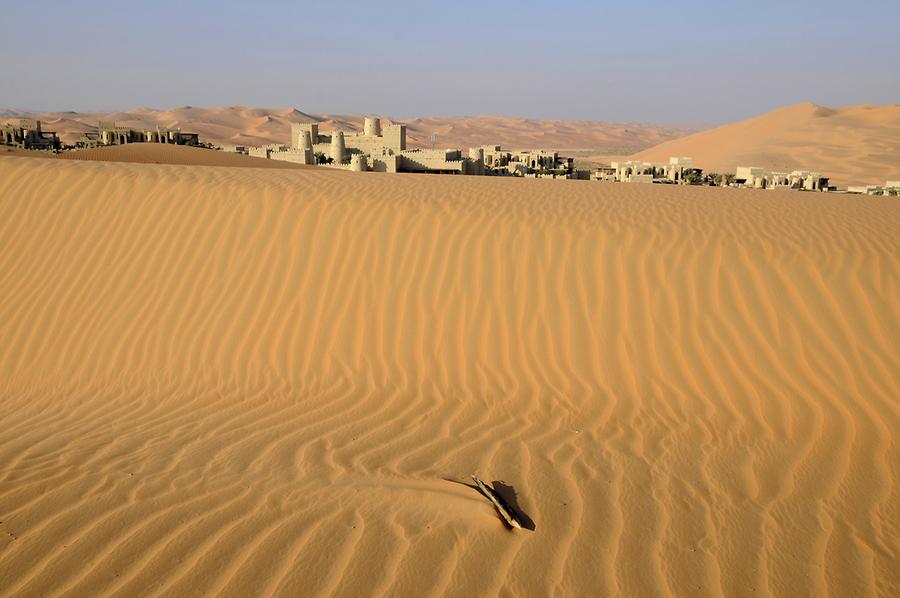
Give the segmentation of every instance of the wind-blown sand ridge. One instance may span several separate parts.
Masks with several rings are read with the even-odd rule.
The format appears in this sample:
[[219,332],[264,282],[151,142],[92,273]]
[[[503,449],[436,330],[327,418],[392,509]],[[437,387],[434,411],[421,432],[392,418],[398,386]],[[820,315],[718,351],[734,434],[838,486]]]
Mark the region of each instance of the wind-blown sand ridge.
[[[899,595],[900,526],[900,202],[889,198],[562,181],[46,160],[0,157],[0,557],[0,595],[500,595]],[[473,473],[511,485],[536,530],[508,532],[487,500],[462,484]]]

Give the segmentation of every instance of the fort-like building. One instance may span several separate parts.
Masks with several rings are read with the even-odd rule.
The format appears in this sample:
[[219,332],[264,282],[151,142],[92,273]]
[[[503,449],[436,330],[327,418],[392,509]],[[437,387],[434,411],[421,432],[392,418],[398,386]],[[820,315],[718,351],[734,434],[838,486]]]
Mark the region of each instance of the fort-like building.
[[28,119],[21,119],[18,125],[0,125],[0,143],[28,149],[49,150],[57,150],[61,147],[59,138],[55,132],[49,131],[44,131],[40,120]]
[[319,132],[319,123],[297,123],[292,125],[290,146],[266,146],[250,149],[250,155],[310,165],[320,165],[358,171],[401,172],[430,172],[448,174],[463,174],[467,172],[467,162],[458,150],[446,149],[408,149],[406,145],[406,124],[391,124],[383,127],[380,118],[367,116],[364,121],[363,131],[347,133],[339,130],[328,133]]
[[406,125],[400,124],[383,125],[378,117],[366,117],[362,132],[333,131],[327,134],[319,131],[319,123],[300,123],[292,125],[290,145],[272,145],[249,149],[249,155],[310,165],[320,165],[357,171],[406,172],[483,175],[487,174],[525,176],[567,176],[573,174],[573,162],[571,158],[560,158],[557,153],[540,150],[516,151],[503,150],[499,145],[470,148],[466,154],[460,149],[427,149],[407,147]]

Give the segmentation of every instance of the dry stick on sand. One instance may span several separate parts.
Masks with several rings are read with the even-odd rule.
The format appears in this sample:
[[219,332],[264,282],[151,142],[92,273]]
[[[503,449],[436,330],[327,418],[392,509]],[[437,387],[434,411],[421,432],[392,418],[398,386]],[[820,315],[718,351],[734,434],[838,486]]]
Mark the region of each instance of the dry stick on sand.
[[507,523],[510,527],[522,529],[523,525],[518,513],[505,501],[505,499],[496,492],[489,486],[473,474],[472,478],[481,491],[494,505],[496,509],[501,516]]

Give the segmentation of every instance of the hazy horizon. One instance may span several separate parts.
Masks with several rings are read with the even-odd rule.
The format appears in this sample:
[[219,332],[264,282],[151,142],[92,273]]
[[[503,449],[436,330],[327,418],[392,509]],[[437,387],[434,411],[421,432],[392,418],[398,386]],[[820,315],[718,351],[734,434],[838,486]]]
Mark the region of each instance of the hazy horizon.
[[299,6],[278,1],[253,6],[234,2],[155,3],[141,6],[96,2],[57,6],[50,2],[2,3],[8,22],[28,25],[8,30],[0,42],[0,67],[14,85],[0,91],[0,108],[15,110],[101,112],[147,107],[292,107],[315,114],[382,114],[402,118],[447,115],[497,115],[528,118],[650,123],[673,126],[713,125],[742,119],[804,101],[831,106],[898,103],[900,88],[900,52],[893,41],[900,18],[900,2],[862,0],[849,12],[844,2],[801,2],[785,7],[769,1],[725,10],[709,2],[687,1],[674,9],[657,0],[638,8],[571,1],[565,14],[546,10],[540,3],[524,2],[514,12],[503,6],[460,3],[451,12],[434,6],[399,2],[373,9],[371,3],[345,2],[339,14],[324,6]]
[[[689,130],[704,130],[763,115],[769,112],[794,105],[813,102],[799,102],[775,107],[764,112],[748,114],[733,121],[722,122],[714,121],[679,122],[675,121],[662,122],[649,120],[596,118],[567,118],[532,116],[522,116],[494,113],[472,114],[454,114],[446,113],[424,114],[394,114],[383,112],[359,111],[354,113],[308,110],[301,106],[269,106],[238,104],[212,106],[206,105],[140,106],[76,110],[66,109],[54,109],[42,110],[25,107],[5,106],[0,105],[0,113],[9,113],[5,115],[0,114],[0,118],[12,118],[38,115],[46,113],[104,114],[125,113],[141,110],[150,110],[162,112],[184,109],[214,110],[218,109],[239,108],[270,111],[294,109],[308,115],[340,118],[347,117],[378,116],[403,121],[416,119],[467,118],[501,118],[548,121],[596,122],[600,123],[607,122],[619,125],[636,125]],[[834,110],[859,105],[885,106],[900,105],[900,103],[890,103],[880,104],[870,103],[838,105],[821,105]]]

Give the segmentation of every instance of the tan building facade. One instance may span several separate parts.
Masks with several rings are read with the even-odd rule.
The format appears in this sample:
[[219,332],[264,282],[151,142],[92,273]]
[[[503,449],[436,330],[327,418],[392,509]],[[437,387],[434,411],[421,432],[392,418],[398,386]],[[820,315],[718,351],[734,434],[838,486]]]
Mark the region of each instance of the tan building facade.
[[0,125],[0,143],[27,149],[50,150],[58,150],[61,146],[60,141],[55,132],[43,130],[41,121],[33,119],[21,119],[18,125]]
[[797,170],[789,173],[769,171],[758,167],[751,167],[741,166],[736,168],[733,185],[763,189],[800,189],[810,191],[829,191],[829,178],[824,176],[817,172]]
[[692,159],[688,157],[671,157],[668,163],[659,163],[636,161],[612,162],[608,168],[598,168],[591,178],[598,180],[604,180],[633,183],[650,183],[689,184],[702,174],[702,170],[694,167]]
[[847,192],[853,194],[875,195],[882,196],[900,196],[900,180],[888,180],[883,187],[876,185],[870,185],[850,186],[847,188]]
[[479,148],[483,156],[484,169],[491,174],[521,176],[542,176],[566,178],[572,176],[574,172],[574,159],[560,156],[558,152],[545,150],[507,150],[499,146],[489,146]]

